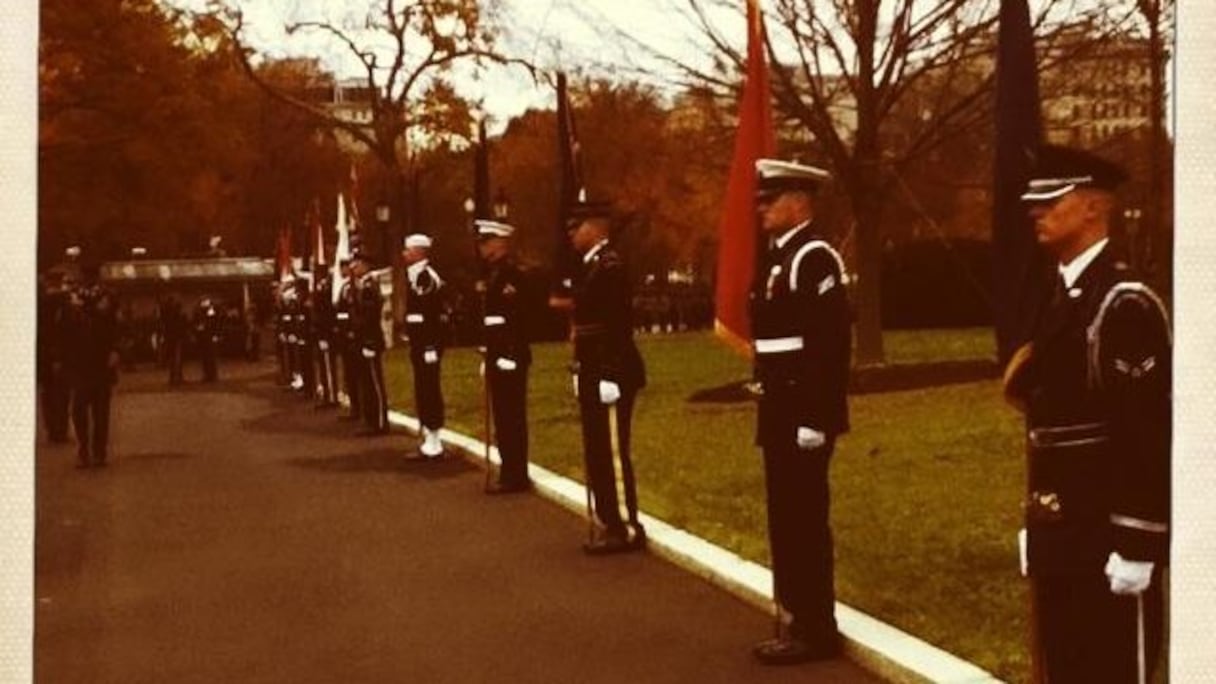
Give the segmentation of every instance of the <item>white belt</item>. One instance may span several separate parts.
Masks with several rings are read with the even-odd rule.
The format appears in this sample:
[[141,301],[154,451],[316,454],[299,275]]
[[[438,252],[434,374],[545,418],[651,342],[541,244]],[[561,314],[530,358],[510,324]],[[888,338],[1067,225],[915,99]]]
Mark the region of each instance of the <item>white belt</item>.
[[757,339],[754,344],[756,353],[761,354],[777,353],[795,351],[803,349],[804,341],[802,337],[787,337],[783,338]]
[[424,314],[407,314],[406,318],[406,322],[411,323],[420,323],[424,322],[425,318]]
[[340,320],[348,320],[350,317],[349,313],[342,312],[337,314],[337,319]]
[[501,316],[484,316],[484,326],[490,326],[505,325],[506,321],[505,317]]

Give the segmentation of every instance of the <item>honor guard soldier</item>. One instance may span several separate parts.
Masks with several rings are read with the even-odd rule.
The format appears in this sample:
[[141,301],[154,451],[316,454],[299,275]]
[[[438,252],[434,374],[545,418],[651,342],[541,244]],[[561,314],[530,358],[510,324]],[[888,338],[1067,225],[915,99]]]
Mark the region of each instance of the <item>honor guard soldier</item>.
[[71,292],[63,320],[62,338],[65,346],[65,370],[72,392],[72,420],[78,443],[78,468],[106,466],[108,438],[112,387],[117,381],[117,372],[120,359],[117,350],[118,325],[116,315],[117,307],[114,295],[98,283],[98,264],[87,262],[81,265],[82,284]]
[[290,386],[291,379],[287,355],[287,345],[286,341],[288,324],[284,317],[286,304],[284,298],[284,286],[282,282],[272,282],[270,285],[272,301],[272,321],[274,336],[274,347],[278,370],[277,384],[283,386]]
[[387,396],[382,363],[382,357],[386,347],[381,322],[384,302],[378,278],[369,271],[367,261],[360,255],[354,255],[352,263],[352,277],[355,281],[356,295],[355,330],[363,371],[360,385],[363,392],[360,402],[366,427],[360,434],[367,436],[387,434],[390,430],[387,415]]
[[441,386],[441,362],[447,334],[448,317],[445,299],[444,283],[430,263],[428,256],[432,241],[426,234],[413,234],[405,238],[403,254],[409,288],[406,304],[405,326],[410,346],[410,359],[413,372],[416,407],[421,425],[422,439],[419,449],[420,456],[429,460],[443,456],[443,445],[439,435],[444,423],[444,403]]
[[1162,638],[1162,568],[1168,557],[1171,408],[1171,332],[1162,301],[1119,260],[1108,237],[1116,187],[1126,178],[1123,169],[1088,152],[1046,145],[1035,160],[1027,192],[1022,196],[1035,223],[1037,241],[1058,263],[1055,291],[1042,310],[1030,342],[1015,354],[1006,372],[1006,395],[1026,412],[1028,485],[1021,545],[1024,570],[1030,578],[1037,668],[1051,682],[1147,682],[1160,653]]
[[164,357],[169,369],[169,384],[173,386],[180,385],[183,380],[182,367],[183,349],[187,335],[187,321],[180,302],[174,295],[170,294],[161,302],[159,313],[159,324],[164,347]]
[[296,355],[300,378],[300,390],[304,398],[311,399],[316,396],[316,387],[312,306],[312,289],[308,278],[301,276],[295,279],[295,292],[297,296],[297,303],[294,313],[294,330],[297,338]]
[[194,313],[193,324],[195,340],[201,360],[204,382],[213,382],[218,379],[217,362],[217,347],[221,337],[221,326],[222,322],[218,308],[212,298],[204,296],[198,303]]
[[492,494],[528,491],[530,487],[528,471],[527,385],[531,356],[523,314],[526,293],[531,290],[525,282],[525,276],[514,260],[511,249],[511,239],[516,229],[508,224],[487,220],[476,220],[478,252],[488,269],[483,311],[483,341],[485,348],[483,371],[489,392],[495,439],[502,462],[498,480],[487,491]]
[[[754,340],[754,370],[760,393],[757,414],[757,443],[763,452],[778,634],[754,647],[754,655],[764,664],[781,665],[837,657],[840,645],[834,613],[833,544],[829,521],[829,466],[837,436],[848,430],[846,392],[850,367],[851,323],[842,260],[814,222],[814,201],[818,187],[830,177],[822,168],[763,158],[757,161],[757,203],[763,232],[771,241],[758,265],[751,294],[751,323]],[[784,612],[792,618],[783,630]]]
[[285,366],[288,389],[299,390],[302,386],[302,378],[300,372],[298,360],[298,340],[296,314],[299,304],[299,297],[296,291],[294,277],[285,274],[280,282],[279,332]]
[[312,313],[312,337],[315,341],[317,356],[317,367],[320,391],[317,408],[322,409],[336,406],[337,362],[334,342],[335,330],[335,308],[332,298],[332,279],[327,272],[321,271],[316,274],[316,280],[311,299]]
[[[631,286],[623,259],[610,241],[612,210],[607,203],[585,202],[573,206],[567,228],[573,247],[581,256],[581,266],[573,284],[575,366],[574,385],[579,404],[587,475],[594,498],[594,519],[603,528],[603,535],[594,536],[584,547],[586,552],[596,555],[635,550],[644,547],[645,533],[638,519],[638,502],[630,448],[631,420],[636,395],[645,385],[645,367],[633,339]],[[625,508],[623,515],[619,507],[615,458],[619,458]]]
[[357,288],[352,267],[354,257],[359,254],[359,247],[352,244],[350,256],[339,257],[339,265],[342,281],[334,311],[334,339],[342,365],[343,386],[348,400],[348,412],[339,416],[340,420],[358,420],[362,415],[361,397],[363,393],[362,386],[362,379],[365,374],[361,347],[359,344],[356,323],[357,303]]

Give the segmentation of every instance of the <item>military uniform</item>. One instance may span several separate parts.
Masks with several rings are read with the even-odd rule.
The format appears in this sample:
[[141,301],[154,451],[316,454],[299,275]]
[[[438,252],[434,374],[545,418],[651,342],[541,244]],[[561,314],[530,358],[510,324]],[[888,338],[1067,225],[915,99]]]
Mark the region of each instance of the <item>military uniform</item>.
[[425,259],[406,269],[409,286],[405,315],[405,327],[410,347],[409,354],[413,372],[416,409],[423,431],[422,455],[437,458],[443,451],[437,435],[445,423],[445,408],[441,385],[441,364],[446,341],[448,322],[444,283],[437,272]]
[[[751,315],[755,354],[755,376],[760,388],[757,417],[757,444],[763,449],[772,559],[777,602],[792,615],[791,635],[812,644],[835,642],[833,546],[830,524],[829,468],[836,437],[849,429],[846,396],[850,358],[850,317],[839,256],[808,224],[794,229],[765,254],[751,293]],[[798,429],[809,428],[825,435],[823,444],[807,451],[798,445]]]
[[[603,551],[622,550],[621,540],[636,546],[644,540],[644,532],[638,520],[638,504],[631,449],[631,421],[636,395],[646,384],[644,363],[633,339],[631,286],[623,260],[612,244],[606,240],[584,254],[581,268],[573,283],[575,372],[585,457],[595,502],[595,515],[605,531],[609,545]],[[617,474],[610,431],[610,411],[615,411],[617,431],[616,438],[625,509],[622,514],[617,494]],[[610,407],[601,400],[601,382],[616,383],[620,397]],[[587,550],[595,552],[601,548],[594,543]]]
[[300,278],[296,282],[297,303],[295,307],[293,329],[296,336],[296,361],[300,378],[299,389],[305,398],[310,399],[316,395],[316,382],[314,348],[313,306],[311,292],[307,280]]
[[387,396],[382,364],[385,342],[381,324],[383,301],[378,280],[372,273],[363,275],[357,286],[356,338],[362,359],[363,375],[360,383],[363,393],[360,402],[368,434],[382,434],[390,431],[387,416]]
[[[847,399],[851,346],[851,318],[845,286],[845,271],[840,256],[812,224],[812,197],[829,174],[815,167],[774,160],[757,160],[757,201],[767,222],[803,220],[794,226],[766,225],[766,232],[772,239],[757,265],[750,294],[750,314],[758,397],[756,441],[763,454],[775,602],[791,616],[788,632],[756,645],[755,654],[765,664],[783,664],[834,657],[840,649],[835,616],[833,540],[830,525],[830,465],[837,437],[849,429]],[[769,210],[787,194],[805,199],[807,211],[770,218]]]
[[65,347],[65,369],[72,391],[72,420],[77,438],[80,467],[101,466],[106,464],[112,387],[117,380],[117,354],[118,330],[115,298],[108,290],[96,284],[89,284],[78,288],[71,293],[63,321],[62,337]]
[[199,301],[195,310],[193,319],[194,335],[201,361],[203,372],[203,381],[212,383],[218,379],[217,360],[217,346],[220,340],[221,332],[221,319],[218,309],[210,298],[205,297]]
[[[1031,581],[1039,667],[1049,682],[1136,682],[1139,674],[1138,632],[1143,628],[1145,673],[1150,676],[1162,644],[1162,566],[1168,561],[1171,417],[1170,383],[1172,367],[1170,326],[1161,300],[1116,257],[1114,246],[1100,239],[1061,271],[1049,302],[1043,307],[1030,344],[1016,355],[1006,374],[1006,392],[1026,413],[1027,493],[1025,504],[1024,568]],[[1041,155],[1039,175],[1061,163],[1064,184],[1054,192],[1049,179],[1034,180],[1024,200],[1055,200],[1080,181],[1104,189],[1101,174],[1114,172],[1091,156],[1049,147]],[[1114,593],[1112,564],[1143,564],[1147,586],[1140,594]]]
[[359,343],[356,316],[358,311],[357,288],[352,278],[347,278],[341,285],[334,311],[334,338],[342,364],[343,385],[349,405],[349,412],[342,418],[355,420],[362,416],[362,379],[365,375],[364,364]]
[[[502,461],[502,468],[495,491],[517,491],[529,487],[528,463],[527,388],[529,370],[532,359],[524,317],[525,303],[531,290],[525,274],[508,255],[488,266],[483,312],[483,341],[485,349],[484,367],[491,403],[496,444]],[[511,237],[514,227],[496,222],[479,221],[479,237]]]
[[312,336],[315,341],[317,354],[317,365],[320,393],[318,407],[330,407],[336,405],[337,365],[335,343],[335,307],[331,297],[331,279],[326,275],[319,279],[312,297]]

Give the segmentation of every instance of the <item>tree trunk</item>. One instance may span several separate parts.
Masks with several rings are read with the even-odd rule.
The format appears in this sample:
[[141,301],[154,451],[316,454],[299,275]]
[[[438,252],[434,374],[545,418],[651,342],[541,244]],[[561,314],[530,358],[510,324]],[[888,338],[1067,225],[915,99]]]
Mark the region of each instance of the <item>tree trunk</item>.
[[1163,128],[1165,96],[1164,87],[1164,60],[1160,26],[1161,0],[1149,0],[1145,12],[1149,25],[1150,110],[1149,185],[1146,230],[1142,229],[1144,243],[1142,256],[1144,269],[1151,273],[1155,271],[1161,256],[1158,251],[1165,225],[1163,208],[1165,191],[1163,173],[1164,132]]
[[860,0],[856,6],[857,18],[858,71],[857,76],[857,131],[848,189],[856,227],[859,283],[857,288],[856,365],[861,366],[882,364],[884,359],[881,318],[881,275],[882,253],[881,214],[882,193],[879,130],[881,121],[877,109],[877,95],[874,83],[876,66],[874,54],[878,23],[878,5],[872,0]]
[[876,167],[863,167],[850,194],[856,229],[858,281],[856,289],[856,342],[854,363],[858,366],[881,365],[885,360],[882,331],[881,310],[881,268],[882,264],[881,199]]

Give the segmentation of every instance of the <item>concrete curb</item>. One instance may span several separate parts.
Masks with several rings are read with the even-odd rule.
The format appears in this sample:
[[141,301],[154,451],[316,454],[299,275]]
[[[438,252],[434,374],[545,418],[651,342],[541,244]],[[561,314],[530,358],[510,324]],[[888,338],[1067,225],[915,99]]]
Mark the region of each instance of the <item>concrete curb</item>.
[[[903,684],[934,682],[946,684],[1004,684],[984,669],[837,601],[836,616],[848,658],[885,679]],[[706,580],[765,612],[772,611],[772,578],[770,570],[643,512],[639,516],[646,529],[650,552]],[[585,488],[582,484],[561,476],[535,464],[529,464],[529,473],[537,494],[581,516],[586,514]],[[485,444],[478,439],[443,428],[440,437],[445,443],[459,451],[468,460],[485,465]],[[395,411],[389,411],[390,422],[417,434],[421,428],[418,419]],[[490,448],[490,461],[500,463],[496,447]]]

